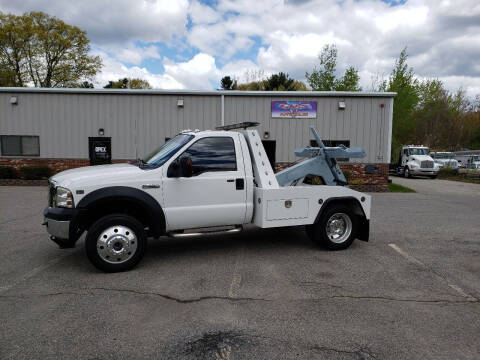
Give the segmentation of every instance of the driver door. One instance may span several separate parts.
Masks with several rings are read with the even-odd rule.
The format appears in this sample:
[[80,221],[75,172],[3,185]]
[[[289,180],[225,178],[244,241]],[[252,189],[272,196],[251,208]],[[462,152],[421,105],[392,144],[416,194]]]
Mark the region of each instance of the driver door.
[[173,230],[193,228],[243,224],[246,216],[246,198],[245,175],[241,150],[237,133],[233,136],[214,136],[200,138],[169,164],[185,156],[191,157],[192,163],[192,177],[167,177],[168,167],[164,169],[163,183],[164,203],[164,209],[166,217],[168,230]]

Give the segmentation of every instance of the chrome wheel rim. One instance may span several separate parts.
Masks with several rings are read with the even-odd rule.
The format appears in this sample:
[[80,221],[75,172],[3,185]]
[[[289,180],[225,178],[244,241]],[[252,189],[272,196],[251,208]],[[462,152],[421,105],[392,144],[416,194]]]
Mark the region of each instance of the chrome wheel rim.
[[127,227],[122,225],[118,225],[107,228],[102,232],[97,239],[97,251],[99,256],[106,262],[114,264],[120,264],[125,262],[132,258],[136,252],[138,240],[135,233]]
[[330,241],[339,244],[344,242],[350,237],[352,230],[352,222],[350,218],[347,214],[343,213],[334,213],[328,220],[326,224],[326,233]]
[[409,169],[407,168],[406,167],[404,173],[405,177],[407,177],[408,179],[409,175]]

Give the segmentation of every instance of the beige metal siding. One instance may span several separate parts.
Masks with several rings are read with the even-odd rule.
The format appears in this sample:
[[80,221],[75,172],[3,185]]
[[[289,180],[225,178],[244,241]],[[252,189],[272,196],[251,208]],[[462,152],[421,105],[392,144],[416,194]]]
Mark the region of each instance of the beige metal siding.
[[[351,160],[358,162],[379,163],[388,162],[389,110],[392,102],[390,98],[372,97],[353,97],[347,98],[323,97],[288,97],[264,96],[260,97],[250,96],[229,96],[225,95],[225,125],[245,121],[257,121],[261,123],[258,129],[261,135],[267,130],[270,134],[270,140],[276,140],[276,162],[292,162],[298,160],[293,153],[295,148],[308,145],[313,137],[309,127],[314,126],[319,133],[321,138],[327,140],[350,140],[350,145],[363,147],[367,154],[367,158]],[[313,119],[295,119],[271,118],[271,102],[276,100],[301,101],[317,101],[317,117]],[[346,105],[345,110],[338,110],[338,101],[345,101]]]
[[[38,135],[40,139],[40,156],[46,158],[88,158],[88,137],[96,137],[100,128],[105,129],[105,136],[112,138],[112,158],[117,159],[131,159],[148,153],[163,143],[166,137],[172,137],[180,131],[187,128],[211,129],[220,124],[220,96],[202,96],[103,94],[26,93],[16,94],[1,93],[0,98],[0,135]],[[11,105],[9,101],[11,96],[18,96],[18,105]],[[184,108],[177,107],[177,102],[180,98],[184,99]]]
[[[112,93],[90,92],[12,92],[2,91],[0,95],[0,135],[40,135],[40,156],[46,158],[88,158],[88,137],[97,137],[99,128],[105,129],[105,137],[112,137],[112,158],[117,159],[130,159],[145,155],[163,143],[166,137],[171,137],[186,128],[203,130],[212,129],[221,124],[221,94],[142,93],[137,94],[116,92]],[[270,131],[270,139],[276,140],[276,162],[290,162],[298,160],[293,153],[295,148],[308,145],[313,137],[308,126],[313,125],[324,140],[350,140],[351,146],[362,146],[367,153],[367,158],[352,161],[375,163],[388,162],[389,156],[391,110],[393,97],[367,96],[358,97],[310,96],[288,96],[276,94],[240,95],[231,95],[227,92],[225,96],[225,124],[247,121],[257,121],[261,123],[258,129],[261,135],[266,131]],[[271,104],[273,100],[317,101],[317,117],[313,119],[280,119],[271,117]],[[345,111],[337,109],[340,100],[347,102]],[[18,96],[18,105],[10,104],[10,96]],[[185,100],[183,109],[176,106],[179,99]]]

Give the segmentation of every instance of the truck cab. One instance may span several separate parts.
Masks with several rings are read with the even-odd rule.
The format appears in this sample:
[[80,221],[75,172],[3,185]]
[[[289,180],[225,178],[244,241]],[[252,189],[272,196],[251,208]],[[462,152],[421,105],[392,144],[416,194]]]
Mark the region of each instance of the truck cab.
[[415,176],[427,176],[433,179],[437,177],[440,166],[435,162],[429,154],[429,148],[422,145],[404,145],[402,148],[397,165],[397,174],[402,175],[407,178]]
[[[332,183],[335,177],[340,185],[343,174],[338,174],[335,159],[326,157],[332,168],[316,168],[311,164],[320,164],[317,151],[307,151],[312,157],[304,160],[308,170],[303,171],[299,164],[278,174],[274,174],[257,130],[243,129],[236,128],[211,131],[185,130],[143,158],[128,164],[100,165],[68,170],[53,176],[49,181],[49,205],[44,209],[45,224],[52,240],[62,247],[73,247],[80,236],[86,231],[85,244],[88,258],[97,268],[109,272],[129,270],[139,262],[145,251],[147,238],[167,235],[175,238],[196,236],[213,232],[238,232],[248,223],[263,228],[305,225],[312,240],[334,250],[346,249],[356,238],[368,241],[371,196],[352,190],[345,186],[309,185],[302,180],[311,173],[325,177],[324,183]],[[325,148],[323,154],[337,150],[339,156],[348,156],[348,149]]]
[[450,152],[430,152],[429,156],[430,155],[437,165],[441,168],[446,167],[444,168],[458,169],[459,165],[458,161],[455,158],[455,157],[454,153]]
[[472,154],[462,154],[460,155],[456,155],[456,159],[458,162],[460,167],[462,167],[468,169],[480,169],[480,155]]

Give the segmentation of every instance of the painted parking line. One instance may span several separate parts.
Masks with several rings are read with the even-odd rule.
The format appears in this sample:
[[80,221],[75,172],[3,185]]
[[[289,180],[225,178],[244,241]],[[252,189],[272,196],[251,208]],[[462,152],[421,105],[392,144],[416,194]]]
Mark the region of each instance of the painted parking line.
[[426,266],[421,262],[412,256],[407,253],[396,245],[396,244],[391,243],[387,245],[389,246],[406,259],[411,262],[421,266],[424,267]]
[[[387,245],[395,250],[399,254],[410,262],[423,267],[426,268],[428,267],[426,265],[403,250],[400,247],[393,243],[391,243]],[[447,284],[450,288],[454,290],[460,295],[465,298],[469,301],[476,302],[480,300],[470,295],[458,286],[454,284],[451,284],[447,283]],[[432,273],[443,282],[446,282],[447,280],[438,274],[434,272]]]

